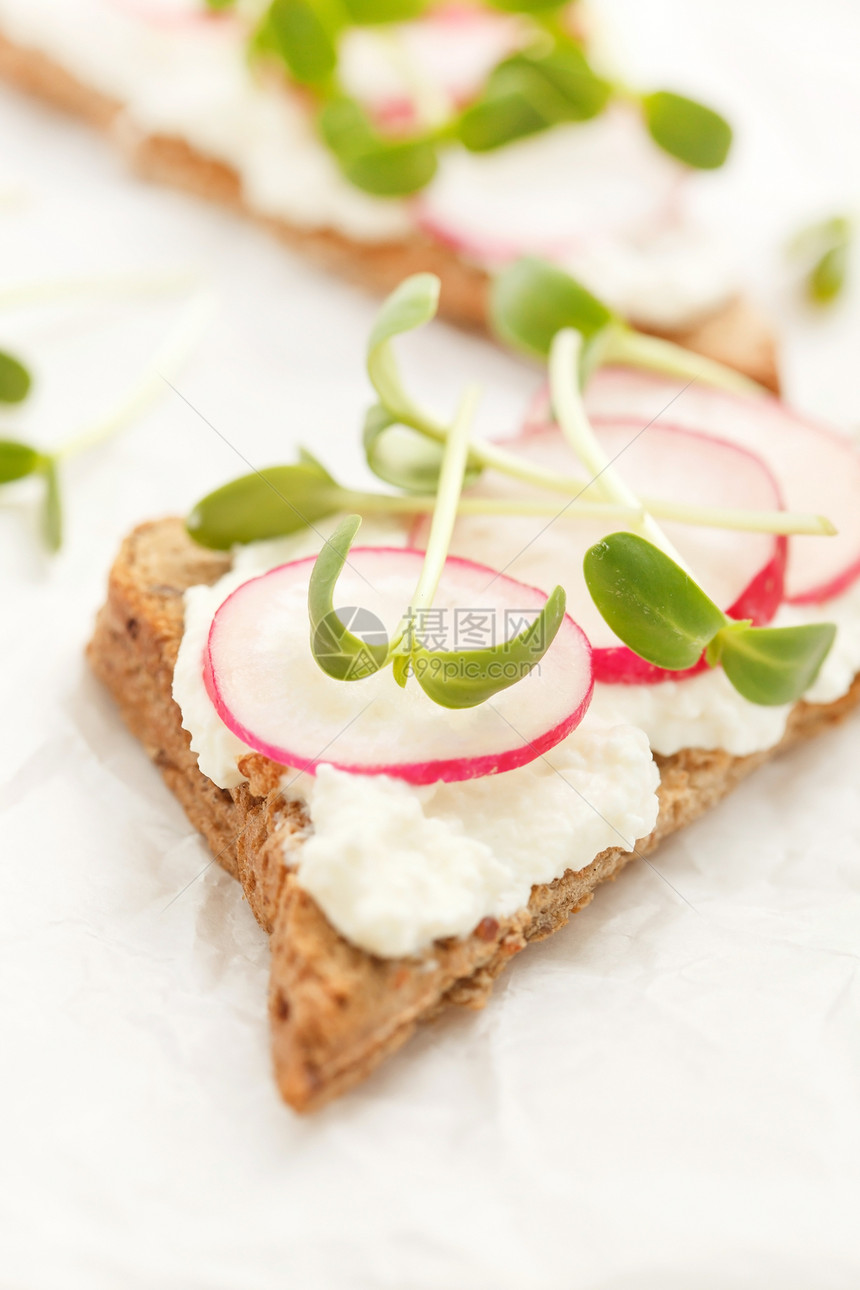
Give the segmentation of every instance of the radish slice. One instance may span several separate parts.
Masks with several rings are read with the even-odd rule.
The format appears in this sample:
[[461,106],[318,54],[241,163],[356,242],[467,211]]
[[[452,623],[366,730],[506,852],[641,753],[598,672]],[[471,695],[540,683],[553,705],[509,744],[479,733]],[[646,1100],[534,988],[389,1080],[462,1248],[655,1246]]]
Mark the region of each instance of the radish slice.
[[[548,525],[534,518],[461,516],[455,528],[451,551],[469,554],[527,582],[549,590],[558,583],[566,589],[570,611],[588,635],[594,651],[595,679],[602,682],[649,683],[691,676],[706,666],[704,661],[685,673],[664,671],[640,658],[620,642],[599,614],[587,590],[582,569],[585,550],[608,533],[625,527],[623,522],[559,519]],[[687,502],[694,499],[706,505],[777,509],[782,505],[776,483],[765,465],[750,452],[714,438],[669,426],[651,427],[642,435],[640,422],[620,420],[594,427],[608,456],[618,459],[618,470],[636,492]],[[771,621],[782,599],[786,542],[784,538],[668,523],[663,528],[706,592],[734,618],[751,618],[757,626]],[[586,475],[558,428],[534,426],[505,447],[558,474]],[[518,497],[536,495],[533,487],[504,476],[488,473],[469,495]],[[424,545],[429,526],[424,516],[413,528],[410,540],[413,546]],[[582,494],[583,500],[601,500],[593,485]]]
[[787,509],[826,515],[839,530],[837,537],[791,536],[786,576],[786,599],[797,604],[819,604],[846,591],[860,576],[860,449],[846,437],[831,429],[801,417],[772,396],[744,396],[695,383],[682,391],[683,381],[627,368],[609,368],[599,371],[590,382],[586,397],[587,408],[594,418],[637,417],[641,426],[656,417],[660,425],[667,421],[738,443],[763,457],[776,479]]
[[347,89],[363,102],[381,127],[396,131],[416,126],[424,108],[443,116],[459,108],[479,91],[491,69],[523,43],[523,25],[516,16],[485,8],[452,5],[429,11],[423,18],[397,26],[394,41],[382,38],[374,28],[349,28],[342,44],[341,74]]
[[[309,649],[308,584],[315,556],[283,565],[240,586],[222,605],[213,619],[203,664],[206,689],[222,720],[244,743],[278,763],[313,774],[322,762],[356,774],[385,774],[419,784],[475,778],[523,766],[557,744],[581,722],[591,700],[593,681],[590,646],[582,630],[567,615],[552,646],[531,673],[486,704],[456,711],[433,704],[413,678],[400,690],[389,667],[358,681],[337,681],[320,671]],[[473,648],[462,635],[477,630],[471,613],[483,616],[479,647],[510,638],[536,617],[546,600],[541,592],[465,559],[449,559],[436,601],[436,619],[422,619],[422,628],[436,649]],[[423,553],[400,548],[353,548],[337,586],[341,616],[357,632],[394,631],[412,595],[423,564]]]
[[683,173],[679,165],[653,146],[634,113],[624,107],[614,107],[593,120],[557,128],[485,154],[451,153],[429,190],[415,201],[416,218],[424,231],[484,263],[497,264],[525,253],[541,253],[555,259],[622,240],[657,234],[675,221]]

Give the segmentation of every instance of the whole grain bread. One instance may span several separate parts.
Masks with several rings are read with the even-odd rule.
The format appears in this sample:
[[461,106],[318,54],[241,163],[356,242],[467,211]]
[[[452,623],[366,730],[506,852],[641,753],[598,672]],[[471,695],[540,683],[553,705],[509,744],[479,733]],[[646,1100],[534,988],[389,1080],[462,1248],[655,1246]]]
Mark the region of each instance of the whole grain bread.
[[[283,1098],[298,1111],[312,1111],[366,1076],[416,1030],[450,1004],[483,1007],[496,976],[527,943],[547,937],[590,901],[598,884],[615,876],[635,855],[612,848],[602,853],[586,868],[533,888],[528,907],[507,920],[484,919],[468,938],[439,941],[423,957],[386,960],[367,954],[342,938],[299,884],[289,863],[311,823],[296,804],[285,804],[278,787],[282,768],[253,753],[240,763],[249,781],[233,791],[220,790],[200,772],[171,693],[173,670],[183,630],[183,593],[190,585],[215,582],[229,567],[229,557],[196,547],[177,518],[142,524],[123,544],[110,575],[107,602],[99,614],[88,654],[93,670],[112,692],[130,729],[139,738],[196,827],[204,834],[218,862],[240,881],[255,916],[271,938],[270,1014],[275,1074]],[[690,749],[660,761],[659,817],[654,833],[638,842],[636,855],[647,855],[667,836],[703,813],[778,749],[741,759],[722,752]],[[796,705],[781,749],[839,722],[860,700],[860,678],[844,698],[828,706]]]
[[[302,227],[256,212],[244,197],[239,175],[230,167],[190,147],[183,139],[161,134],[149,135],[134,127],[121,102],[90,87],[38,51],[20,47],[0,34],[0,79],[85,120],[106,133],[122,148],[140,174],[234,209],[267,228],[283,242],[344,277],[379,292],[388,292],[408,275],[422,270],[436,273],[442,281],[441,313],[450,320],[467,327],[486,326],[488,279],[486,272],[449,248],[417,232],[403,239],[381,242],[357,242],[331,229]],[[733,366],[774,391],[779,387],[776,348],[770,327],[758,311],[748,302],[738,297],[683,329],[661,333],[688,348]]]

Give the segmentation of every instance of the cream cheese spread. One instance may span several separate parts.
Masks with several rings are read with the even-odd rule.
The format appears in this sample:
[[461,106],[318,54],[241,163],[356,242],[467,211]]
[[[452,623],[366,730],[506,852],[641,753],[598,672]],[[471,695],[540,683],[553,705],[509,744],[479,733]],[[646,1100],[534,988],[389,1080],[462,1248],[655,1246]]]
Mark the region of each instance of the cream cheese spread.
[[[605,848],[617,845],[628,851],[656,822],[658,774],[650,750],[669,756],[685,747],[721,748],[738,757],[774,746],[782,737],[790,707],[767,708],[744,701],[718,669],[684,681],[647,685],[599,685],[584,723],[548,755],[514,771],[467,782],[416,787],[388,777],[356,776],[322,765],[314,777],[287,772],[283,778],[285,795],[305,802],[314,824],[285,857],[335,927],[352,942],[383,957],[419,953],[435,938],[468,934],[484,916],[503,917],[526,905],[531,886],[586,866]],[[186,627],[175,670],[174,691],[202,771],[221,787],[232,788],[243,781],[235,760],[248,750],[220,721],[202,683],[201,659],[212,617],[229,593],[249,578],[279,564],[314,553],[339,521],[333,516],[312,532],[236,549],[233,569],[214,585],[193,587],[186,594]],[[783,606],[775,622],[781,624],[828,620],[838,623],[837,641],[806,699],[828,704],[846,692],[860,667],[860,583],[824,606]],[[404,543],[398,523],[365,521],[361,537],[368,545]]]
[[[18,44],[41,51],[83,82],[125,105],[119,128],[129,135],[159,133],[183,138],[197,150],[237,171],[247,203],[260,213],[307,228],[331,228],[359,241],[377,242],[397,239],[451,220],[466,239],[461,254],[490,268],[499,262],[494,249],[514,237],[515,248],[540,251],[581,276],[616,309],[641,323],[668,328],[684,325],[721,305],[737,286],[718,242],[672,214],[682,169],[658,151],[640,125],[614,110],[589,123],[562,127],[483,156],[455,148],[442,150],[437,178],[417,202],[376,199],[349,185],[316,135],[310,117],[277,80],[250,66],[243,48],[243,29],[237,22],[200,20],[202,2],[169,0],[0,0],[0,30]],[[378,36],[358,30],[344,52],[344,74],[354,92],[372,101],[384,87],[396,90],[396,74],[385,77]],[[453,27],[457,56],[444,59],[438,31],[426,62],[446,67],[453,86],[467,74],[458,64],[498,56],[497,37],[474,37],[470,53],[463,32]],[[470,230],[480,233],[472,246]]]
[[[608,846],[632,850],[637,839],[649,834],[656,821],[658,773],[644,732],[622,722],[609,724],[588,715],[580,727],[546,756],[516,770],[461,783],[414,787],[390,777],[356,776],[322,765],[315,776],[285,772],[284,794],[305,802],[314,825],[287,858],[297,866],[299,881],[312,894],[335,927],[352,942],[383,957],[419,953],[436,937],[466,935],[485,917],[503,917],[526,905],[533,883],[550,882],[568,869],[582,869]],[[186,626],[174,673],[173,690],[201,770],[221,787],[232,788],[243,781],[235,760],[249,750],[221,723],[202,682],[202,656],[213,614],[234,588],[258,573],[319,549],[321,537],[305,533],[295,537],[237,549],[234,568],[214,585],[193,587],[186,593]],[[367,544],[403,542],[402,529],[368,522],[361,533]],[[329,532],[338,521],[328,520],[323,531]]]

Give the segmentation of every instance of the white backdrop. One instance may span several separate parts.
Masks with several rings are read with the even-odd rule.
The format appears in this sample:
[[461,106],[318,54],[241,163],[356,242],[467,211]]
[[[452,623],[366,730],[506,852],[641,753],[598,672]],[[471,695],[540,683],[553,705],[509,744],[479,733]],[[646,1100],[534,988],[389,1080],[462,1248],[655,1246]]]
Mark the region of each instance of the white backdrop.
[[[82,652],[118,540],[139,519],[188,509],[197,496],[245,467],[179,399],[169,395],[117,440],[67,470],[68,543],[53,563],[38,553],[29,487],[0,496],[2,716],[0,751],[0,1285],[11,1290],[263,1290],[290,1285],[306,1290],[505,1290],[538,1284],[550,1290],[799,1290],[856,1287],[860,1273],[860,1042],[857,1031],[860,875],[856,721],[767,769],[659,855],[658,866],[689,904],[644,866],[634,866],[563,932],[513,965],[483,1015],[455,1015],[430,1028],[366,1084],[314,1119],[299,1119],[278,1102],[270,1074],[265,1000],[268,948],[234,882],[207,864],[205,848],[82,664]],[[77,126],[4,92],[0,100],[0,286],[74,272],[197,267],[213,280],[221,309],[178,385],[255,465],[286,459],[298,440],[360,479],[357,427],[367,396],[361,353],[374,303],[315,272],[233,218],[136,181],[104,144]],[[825,319],[800,308],[788,287],[779,244],[798,221],[860,203],[859,8],[850,1],[604,0],[634,73],[712,98],[736,121],[739,141],[731,167],[699,184],[702,216],[722,226],[783,333],[787,390],[803,406],[850,425],[856,420],[860,263],[851,299]],[[177,309],[177,300],[0,311],[0,342],[31,355],[40,386],[29,407],[2,428],[52,443],[97,413],[131,379]],[[483,343],[438,326],[420,342],[425,381],[448,401],[472,375],[485,384],[484,427],[512,428],[535,375]]]

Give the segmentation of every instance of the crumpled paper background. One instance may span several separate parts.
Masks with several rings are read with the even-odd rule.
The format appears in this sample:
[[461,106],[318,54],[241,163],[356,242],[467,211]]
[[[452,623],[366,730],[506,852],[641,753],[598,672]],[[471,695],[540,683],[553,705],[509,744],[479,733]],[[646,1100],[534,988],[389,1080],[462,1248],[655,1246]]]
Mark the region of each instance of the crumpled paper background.
[[[196,496],[245,467],[182,401],[169,394],[119,440],[67,469],[68,545],[51,564],[37,550],[29,485],[0,497],[2,692],[0,926],[0,1285],[18,1290],[243,1290],[293,1286],[428,1290],[440,1287],[638,1290],[855,1287],[860,1275],[860,1041],[857,1028],[860,867],[856,720],[766,769],[656,857],[659,874],[635,864],[565,930],[512,965],[483,1014],[452,1015],[424,1032],[362,1087],[313,1119],[299,1119],[278,1102],[270,1074],[265,1006],[268,947],[236,885],[217,868],[81,661],[116,544],[135,520],[188,508]],[[222,307],[179,384],[184,394],[256,465],[286,458],[298,440],[360,479],[356,427],[366,398],[361,349],[373,302],[317,274],[233,218],[135,181],[100,139],[5,92],[0,96],[2,283],[80,272],[196,266],[211,275]],[[802,405],[850,425],[857,415],[856,354],[860,293],[825,320],[792,304],[778,256],[779,238],[802,221],[858,199],[857,13],[838,0],[817,4],[606,0],[634,71],[721,102],[742,130],[732,168],[699,184],[700,208],[727,236],[784,330],[788,391]],[[30,407],[2,430],[55,441],[98,412],[131,379],[176,312],[176,298],[0,312],[0,341],[31,356],[41,383]],[[474,339],[438,327],[420,341],[421,382],[451,401],[467,376],[485,383],[484,428],[511,428],[535,378],[529,370]]]

